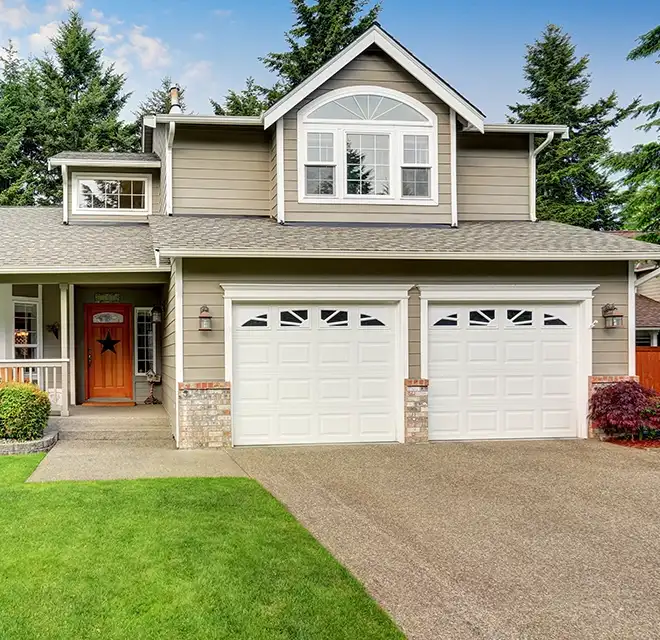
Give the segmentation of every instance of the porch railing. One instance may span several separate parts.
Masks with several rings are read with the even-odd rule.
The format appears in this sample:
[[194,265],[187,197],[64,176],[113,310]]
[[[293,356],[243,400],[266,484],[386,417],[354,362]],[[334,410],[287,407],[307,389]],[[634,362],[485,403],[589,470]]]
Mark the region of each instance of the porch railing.
[[49,395],[51,403],[51,413],[58,413],[63,416],[69,416],[69,402],[68,398],[69,392],[69,359],[27,359],[25,360],[0,360],[0,382],[13,381],[30,382],[38,386]]

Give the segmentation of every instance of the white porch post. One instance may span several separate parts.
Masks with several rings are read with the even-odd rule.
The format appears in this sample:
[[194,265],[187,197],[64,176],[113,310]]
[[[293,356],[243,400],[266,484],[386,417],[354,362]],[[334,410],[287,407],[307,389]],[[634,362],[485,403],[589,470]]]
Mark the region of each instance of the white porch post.
[[63,361],[62,366],[62,383],[61,416],[69,416],[69,368],[68,364],[69,352],[69,284],[60,283],[60,315],[61,357]]
[[76,387],[75,364],[75,313],[74,284],[69,284],[68,298],[69,310],[68,325],[67,329],[69,334],[69,357],[70,405],[76,405]]
[[13,359],[13,317],[12,294],[12,284],[0,284],[0,359]]

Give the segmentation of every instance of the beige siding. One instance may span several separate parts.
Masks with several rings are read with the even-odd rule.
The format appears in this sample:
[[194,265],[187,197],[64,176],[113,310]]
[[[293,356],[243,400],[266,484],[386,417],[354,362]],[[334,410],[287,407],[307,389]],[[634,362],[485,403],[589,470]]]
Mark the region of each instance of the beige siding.
[[[594,320],[601,319],[593,331],[593,375],[627,375],[628,343],[626,329],[604,331],[601,316],[601,307],[608,302],[614,303],[625,315],[627,325],[627,263],[561,263],[443,262],[343,261],[318,260],[305,262],[305,276],[300,276],[300,262],[293,260],[272,261],[266,260],[239,261],[223,260],[188,260],[184,264],[184,342],[185,362],[184,379],[188,381],[224,380],[224,308],[220,282],[241,279],[250,281],[285,282],[312,280],[331,282],[375,281],[437,284],[446,281],[484,284],[488,282],[577,283],[599,285],[595,292],[593,304]],[[409,375],[417,379],[421,374],[421,342],[418,292],[412,289],[409,301]],[[200,304],[209,304],[213,318],[213,331],[205,334],[196,331]]]
[[160,213],[160,169],[140,169],[130,168],[102,167],[86,168],[69,168],[68,173],[68,208],[71,220],[85,221],[90,220],[96,221],[107,220],[115,221],[120,219],[125,221],[130,218],[135,218],[139,220],[146,220],[146,216],[139,214],[133,216],[129,216],[125,214],[119,215],[96,213],[77,214],[72,210],[73,202],[73,174],[102,175],[119,175],[128,177],[132,174],[148,174],[152,176],[152,206],[151,213]]
[[[183,328],[184,350],[184,381],[216,381],[224,379],[224,301],[220,283],[220,276],[216,270],[212,261],[200,261],[184,260],[183,271]],[[213,331],[208,332],[199,332],[199,314],[201,305],[207,305],[212,316]]]
[[271,148],[270,133],[255,127],[194,127],[178,126],[173,147],[173,213],[213,214],[269,215],[271,208]]
[[160,180],[160,189],[161,193],[159,199],[158,206],[152,206],[153,213],[166,214],[167,200],[166,196],[168,183],[170,179],[166,165],[167,145],[167,125],[161,123],[155,130],[147,129],[153,132],[153,150],[159,157],[161,161]]
[[270,149],[270,165],[269,169],[270,175],[270,213],[271,217],[277,217],[277,136],[274,130],[273,132]]
[[[450,169],[449,108],[400,66],[379,50],[373,49],[365,52],[351,62],[284,117],[284,140],[285,208],[287,221],[348,221],[449,223],[451,219],[450,206]],[[314,204],[298,202],[297,160],[297,111],[311,101],[330,91],[357,85],[374,85],[402,92],[418,100],[438,115],[438,168],[439,206],[416,206],[410,203],[387,205],[361,204]]]
[[529,142],[528,135],[464,133],[459,133],[457,140],[457,171],[458,221],[494,220],[528,220],[530,215],[529,206]]
[[408,374],[410,378],[419,379],[421,376],[421,310],[420,293],[418,287],[414,287],[409,291],[408,312],[408,357],[409,361],[408,366],[409,373]]
[[660,277],[656,277],[639,286],[637,291],[638,293],[658,301],[660,301]]
[[176,380],[176,358],[175,335],[176,326],[175,309],[175,269],[171,272],[169,282],[166,286],[162,328],[161,357],[162,394],[163,406],[169,416],[173,431],[175,427],[177,385]]

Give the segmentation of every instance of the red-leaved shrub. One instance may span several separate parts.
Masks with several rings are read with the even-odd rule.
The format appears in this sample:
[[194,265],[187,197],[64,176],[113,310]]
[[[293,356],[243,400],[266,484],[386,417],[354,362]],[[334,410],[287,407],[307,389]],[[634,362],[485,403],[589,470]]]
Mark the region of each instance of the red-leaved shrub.
[[612,435],[627,432],[633,437],[648,425],[650,409],[657,406],[660,399],[654,390],[643,387],[638,382],[630,381],[623,381],[600,387],[593,392],[590,402],[590,418],[596,427],[602,429],[607,433]]

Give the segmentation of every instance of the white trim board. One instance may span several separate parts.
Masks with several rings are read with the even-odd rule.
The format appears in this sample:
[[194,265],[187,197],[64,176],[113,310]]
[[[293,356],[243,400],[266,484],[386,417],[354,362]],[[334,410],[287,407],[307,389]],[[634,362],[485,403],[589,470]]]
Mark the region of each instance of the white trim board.
[[171,267],[174,272],[175,284],[175,383],[175,438],[177,447],[180,439],[179,398],[179,382],[183,382],[184,378],[184,339],[183,322],[184,318],[183,309],[183,263],[182,259],[176,259]]
[[[71,214],[77,214],[117,216],[118,218],[129,215],[148,215],[152,213],[152,174],[131,173],[127,174],[97,173],[89,174],[77,172],[71,173],[71,186],[72,192],[71,205]],[[145,181],[145,209],[107,209],[81,208],[79,205],[79,199],[80,191],[77,184],[82,180]]]
[[428,315],[430,302],[509,302],[513,303],[526,302],[572,302],[578,305],[577,352],[578,400],[578,438],[586,438],[588,434],[588,409],[589,377],[592,373],[592,350],[593,292],[600,285],[590,284],[567,284],[561,285],[527,284],[477,285],[448,283],[443,285],[418,285],[420,292],[420,306],[421,328],[420,344],[421,358],[421,377],[427,380],[429,373]]
[[284,223],[286,218],[285,213],[285,173],[284,150],[284,120],[278,120],[276,127],[276,193],[277,222]]
[[395,40],[378,25],[374,25],[295,89],[264,113],[264,127],[268,128],[373,44],[377,46],[465,120],[480,132],[484,131],[484,115]]
[[635,262],[631,260],[628,265],[628,295],[627,299],[628,307],[628,329],[627,333],[628,339],[628,376],[636,376],[636,285]]
[[[225,360],[225,380],[231,383],[233,367],[233,304],[244,302],[304,302],[316,304],[327,302],[390,302],[396,304],[396,366],[402,386],[408,375],[408,294],[413,285],[354,284],[338,286],[325,283],[311,284],[293,284],[276,286],[266,283],[234,283],[220,284],[224,292],[224,338]],[[396,427],[397,442],[404,442],[405,432],[404,400],[402,391],[396,399],[397,422]],[[232,393],[232,414],[233,415],[234,392]]]

